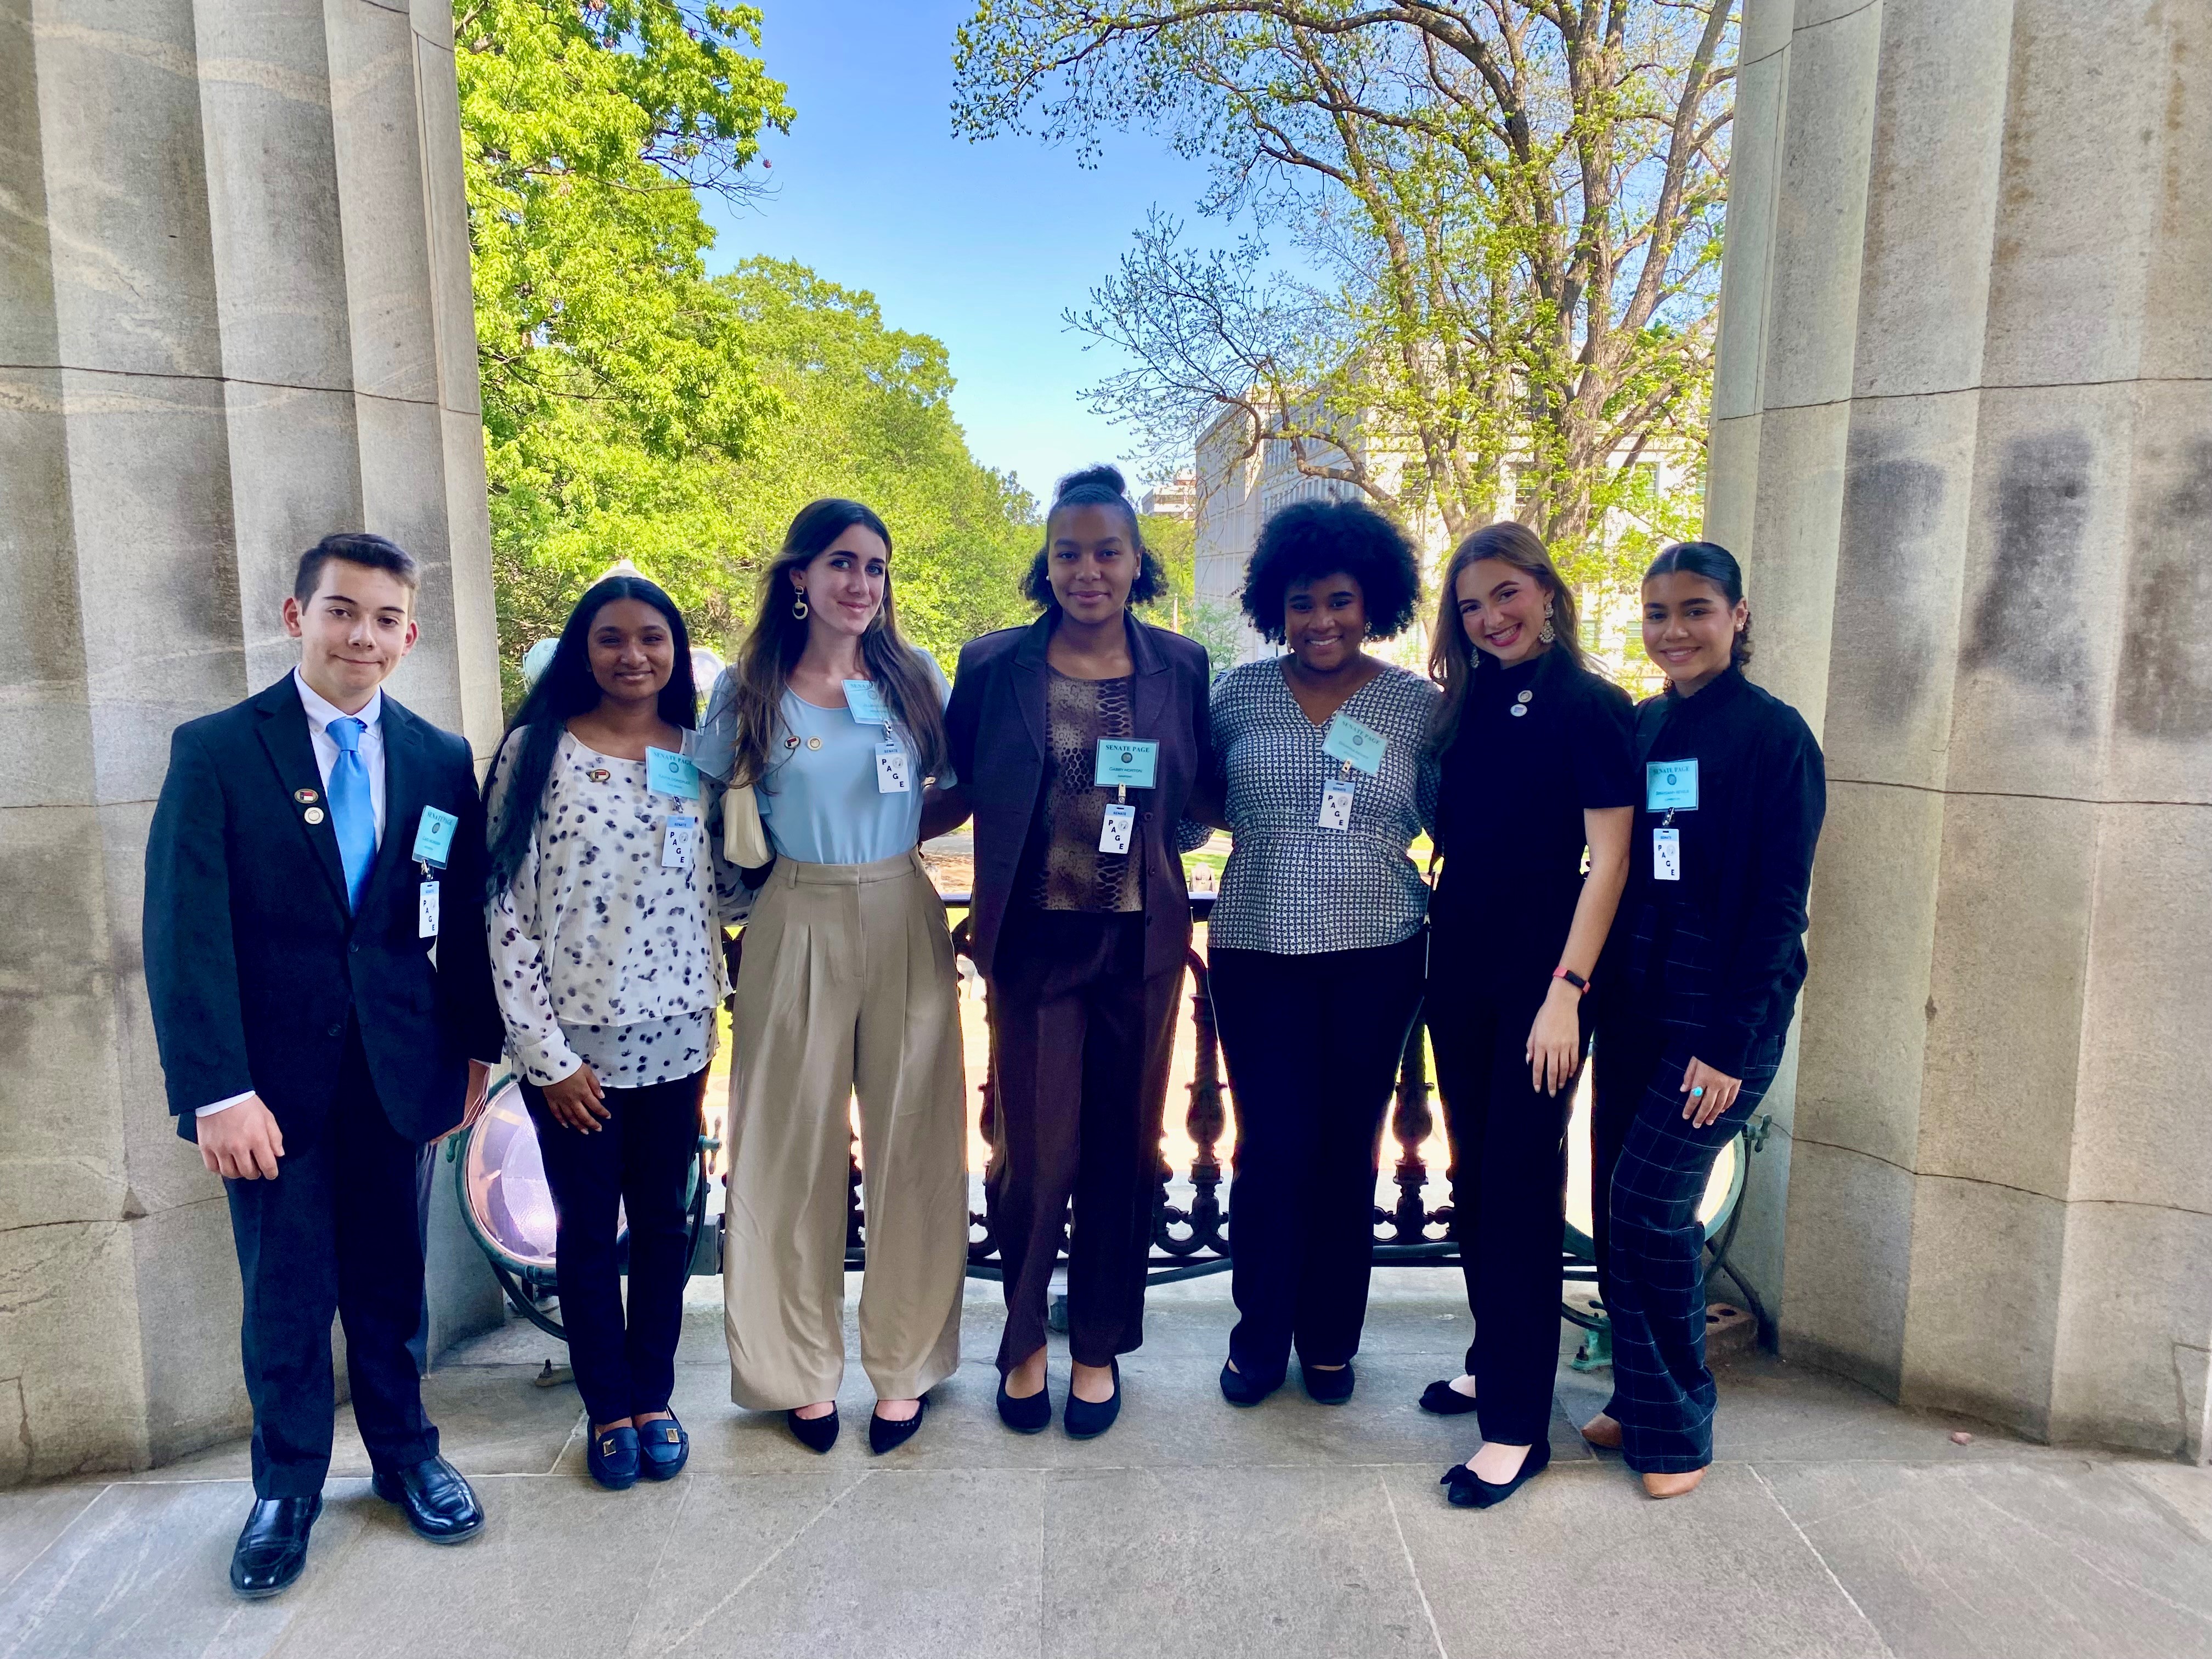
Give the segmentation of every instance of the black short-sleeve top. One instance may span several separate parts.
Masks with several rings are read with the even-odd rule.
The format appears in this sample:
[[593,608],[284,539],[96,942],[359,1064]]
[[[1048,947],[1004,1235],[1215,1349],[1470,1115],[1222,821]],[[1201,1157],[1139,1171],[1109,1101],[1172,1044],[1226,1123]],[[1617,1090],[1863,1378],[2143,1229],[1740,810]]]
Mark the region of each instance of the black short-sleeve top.
[[1625,692],[1555,647],[1509,668],[1482,654],[1453,740],[1443,757],[1437,842],[1444,860],[1431,909],[1439,950],[1453,951],[1452,973],[1481,978],[1552,970],[1564,945],[1581,892],[1586,839],[1584,811],[1633,806],[1637,799],[1632,747],[1632,704]]

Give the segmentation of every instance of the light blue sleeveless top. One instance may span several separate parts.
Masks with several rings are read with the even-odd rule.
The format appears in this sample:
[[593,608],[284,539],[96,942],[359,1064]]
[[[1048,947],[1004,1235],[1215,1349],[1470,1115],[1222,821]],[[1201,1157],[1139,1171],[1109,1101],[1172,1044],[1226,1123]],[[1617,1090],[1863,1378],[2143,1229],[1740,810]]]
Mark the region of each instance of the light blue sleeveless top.
[[[916,846],[924,791],[914,744],[902,726],[860,723],[846,708],[825,708],[808,703],[787,689],[780,704],[784,749],[755,793],[769,842],[779,856],[808,863],[845,865],[870,863],[902,855]],[[897,741],[908,755],[908,791],[884,793],[878,787],[877,747],[886,740]],[[726,668],[717,682],[699,738],[702,750],[714,750],[720,716],[732,706],[735,670]],[[943,705],[951,688],[933,658],[916,651]],[[720,758],[720,776],[729,775],[726,737],[716,754],[695,756],[704,770],[715,771],[709,758]],[[951,787],[955,781],[948,767],[935,775],[940,787]]]

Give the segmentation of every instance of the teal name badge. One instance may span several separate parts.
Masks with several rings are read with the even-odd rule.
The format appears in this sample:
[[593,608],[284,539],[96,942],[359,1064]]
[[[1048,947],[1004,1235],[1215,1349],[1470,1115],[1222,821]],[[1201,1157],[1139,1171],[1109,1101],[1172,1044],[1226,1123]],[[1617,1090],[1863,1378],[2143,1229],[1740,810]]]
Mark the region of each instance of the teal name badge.
[[415,861],[441,866],[448,862],[454,833],[459,821],[456,816],[436,808],[426,806],[422,811],[410,856]]
[[647,750],[647,781],[649,791],[692,799],[698,798],[701,777],[694,762],[681,754],[651,746]]
[[890,717],[879,688],[872,681],[848,678],[842,684],[848,709],[854,720],[858,723],[889,725]]
[[1325,754],[1355,767],[1370,775],[1376,773],[1388,744],[1386,738],[1358,720],[1340,711],[1334,716],[1328,728],[1323,746]]
[[1111,740],[1101,738],[1097,748],[1094,782],[1100,787],[1122,786],[1149,789],[1155,785],[1158,744],[1152,740]]
[[1683,760],[1647,763],[1647,810],[1656,811],[1696,810],[1698,806],[1698,762],[1694,757]]

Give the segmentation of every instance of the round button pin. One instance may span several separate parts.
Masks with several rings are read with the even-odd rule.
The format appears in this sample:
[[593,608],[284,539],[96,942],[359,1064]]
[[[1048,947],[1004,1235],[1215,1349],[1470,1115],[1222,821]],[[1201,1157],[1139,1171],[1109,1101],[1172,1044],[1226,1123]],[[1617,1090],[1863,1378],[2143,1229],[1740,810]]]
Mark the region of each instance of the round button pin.
[[325,814],[320,807],[310,807],[303,813],[303,819],[309,825],[318,825],[325,821]]
[[818,750],[822,746],[822,739],[817,736],[807,738],[807,746],[810,750]]
[[1510,712],[1513,717],[1524,717],[1528,711],[1526,706],[1520,704],[1511,706]]
[[1533,702],[1533,691],[1529,690],[1523,690],[1518,694],[1517,702],[1524,705]]

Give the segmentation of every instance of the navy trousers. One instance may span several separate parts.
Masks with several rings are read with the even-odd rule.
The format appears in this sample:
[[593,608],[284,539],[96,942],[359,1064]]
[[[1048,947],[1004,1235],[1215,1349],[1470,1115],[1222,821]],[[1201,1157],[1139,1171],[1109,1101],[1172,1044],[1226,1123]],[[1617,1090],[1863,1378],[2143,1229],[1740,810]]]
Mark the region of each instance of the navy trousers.
[[1419,933],[1389,946],[1303,955],[1221,948],[1210,952],[1210,988],[1235,1103],[1237,1135],[1230,1211],[1234,1298],[1241,1317],[1230,1335],[1230,1355],[1241,1373],[1264,1385],[1283,1377],[1293,1345],[1303,1363],[1334,1366],[1352,1358],[1359,1345],[1371,1273],[1380,1129],[1420,1001],[1427,939]]
[[[535,1124],[557,1219],[556,1267],[563,1323],[578,1389],[594,1425],[667,1409],[673,1386],[675,1353],[681,1334],[683,1295],[689,1274],[686,1190],[698,1146],[702,1075],[695,1074],[636,1089],[605,1088],[602,1102],[611,1115],[589,1134],[559,1124],[549,1113],[542,1091],[526,1082],[521,1089]],[[626,1215],[629,1237],[629,1297],[625,1314],[617,1230],[618,1211]]]
[[254,1417],[251,1464],[258,1498],[307,1497],[320,1492],[331,1455],[335,1395],[331,1323],[338,1317],[346,1333],[348,1372],[357,1426],[374,1465],[387,1470],[437,1455],[439,1437],[422,1410],[418,1368],[409,1346],[421,1322],[423,1303],[423,1255],[417,1195],[418,1146],[393,1128],[378,1100],[357,1032],[349,1030],[331,1113],[319,1128],[289,1132],[276,1180],[225,1181],[243,1287],[242,1359]]
[[1662,1025],[1627,1019],[1601,1027],[1594,1059],[1594,1212],[1601,1294],[1612,1325],[1613,1395],[1605,1411],[1622,1425],[1626,1462],[1639,1473],[1681,1473],[1703,1468],[1711,1462],[1716,1387],[1705,1361],[1705,1229],[1697,1214],[1716,1158],[1760,1103],[1778,1067],[1784,1037],[1778,1033],[1753,1050],[1735,1103],[1726,1114],[1699,1130],[1681,1115],[1687,1097],[1680,1090],[1692,1053],[1683,1036]]

